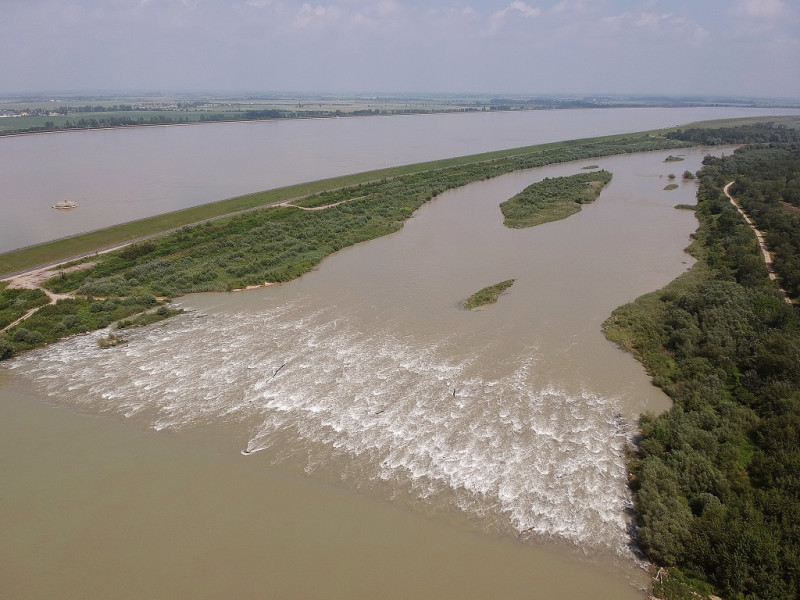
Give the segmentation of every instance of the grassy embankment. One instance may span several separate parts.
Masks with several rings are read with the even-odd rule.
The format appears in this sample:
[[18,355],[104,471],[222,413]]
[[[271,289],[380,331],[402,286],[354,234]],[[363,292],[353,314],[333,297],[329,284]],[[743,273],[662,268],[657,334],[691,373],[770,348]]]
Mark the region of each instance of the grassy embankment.
[[482,289],[469,297],[464,304],[464,308],[468,309],[472,309],[491,304],[496,303],[500,295],[505,291],[512,286],[515,281],[513,278]]
[[[51,343],[68,336],[107,327],[112,323],[133,315],[137,315],[158,307],[152,319],[159,320],[180,312],[162,305],[164,303],[151,296],[138,295],[124,298],[108,298],[103,300],[86,297],[59,300],[56,304],[47,304],[19,324],[0,334],[0,360],[7,359],[22,351]],[[6,295],[16,290],[4,290],[0,295],[0,302],[4,301]]]
[[790,600],[800,595],[800,320],[796,308],[786,303],[770,278],[754,233],[722,193],[723,185],[734,179],[742,201],[758,210],[766,236],[778,242],[783,285],[800,280],[800,245],[788,231],[800,231],[800,218],[792,209],[800,205],[800,135],[797,130],[749,127],[679,132],[680,137],[704,143],[753,143],[722,159],[706,158],[701,174],[696,213],[700,224],[690,251],[699,260],[692,269],[666,287],[616,310],[604,326],[607,337],[638,357],[661,388],[675,401],[672,409],[660,415],[642,417],[640,441],[632,456],[631,468],[640,546],[662,570],[653,590],[659,597],[671,600],[695,600],[715,591],[728,600]]
[[547,178],[531,185],[518,194],[500,205],[504,218],[504,225],[511,228],[526,228],[565,218],[580,211],[583,204],[592,202],[597,198],[602,190],[611,180],[613,174],[604,170],[579,174],[567,177]]

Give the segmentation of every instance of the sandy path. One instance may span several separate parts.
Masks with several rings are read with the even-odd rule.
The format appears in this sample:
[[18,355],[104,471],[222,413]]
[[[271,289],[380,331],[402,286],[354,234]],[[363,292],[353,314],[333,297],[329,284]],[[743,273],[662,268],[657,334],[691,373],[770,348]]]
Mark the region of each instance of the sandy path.
[[0,281],[8,282],[8,288],[25,289],[42,289],[52,298],[58,299],[71,296],[60,294],[55,294],[43,288],[41,283],[62,273],[67,273],[90,268],[96,264],[96,262],[89,262],[62,269],[60,267],[70,261],[70,260],[55,264],[33,269],[5,278]]
[[[47,280],[58,275],[61,272],[69,272],[89,268],[96,263],[91,262],[62,269],[58,269],[61,263],[35,269],[10,277],[0,280],[8,283],[7,289],[40,289],[48,296],[50,300],[49,304],[55,304],[58,300],[75,297],[70,294],[58,294],[46,289],[42,287],[42,283]],[[21,317],[0,330],[1,332],[11,328],[28,318],[42,307],[35,307],[27,312]]]
[[755,233],[757,238],[768,269],[770,279],[776,282],[780,290],[783,294],[787,303],[793,304],[787,293],[780,285],[777,275],[774,269],[774,264],[772,256],[768,249],[764,236],[730,193],[730,188],[736,181],[732,181],[724,187],[724,192],[730,201],[743,217],[751,228]]

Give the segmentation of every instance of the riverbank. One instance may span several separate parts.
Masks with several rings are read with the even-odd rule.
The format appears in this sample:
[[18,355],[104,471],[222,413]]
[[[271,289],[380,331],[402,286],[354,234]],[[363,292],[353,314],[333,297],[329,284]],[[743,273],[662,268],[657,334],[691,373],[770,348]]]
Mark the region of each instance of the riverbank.
[[[647,415],[641,419],[641,440],[632,458],[633,487],[636,498],[638,539],[647,555],[671,574],[654,586],[660,597],[687,599],[717,591],[723,596],[789,600],[797,597],[798,539],[790,524],[796,522],[798,487],[786,474],[797,472],[798,416],[800,318],[767,269],[771,257],[747,216],[729,198],[730,179],[734,177],[743,194],[762,201],[761,189],[774,189],[790,180],[775,165],[778,156],[796,173],[798,132],[789,129],[749,128],[723,133],[728,141],[749,144],[728,157],[704,160],[696,213],[700,224],[690,251],[699,260],[692,270],[664,288],[617,309],[604,325],[607,336],[640,359],[657,384],[675,401],[672,409],[658,416]],[[796,263],[785,262],[781,277],[797,278]],[[720,131],[685,132],[688,137],[719,136]],[[787,225],[773,220],[773,231]]]

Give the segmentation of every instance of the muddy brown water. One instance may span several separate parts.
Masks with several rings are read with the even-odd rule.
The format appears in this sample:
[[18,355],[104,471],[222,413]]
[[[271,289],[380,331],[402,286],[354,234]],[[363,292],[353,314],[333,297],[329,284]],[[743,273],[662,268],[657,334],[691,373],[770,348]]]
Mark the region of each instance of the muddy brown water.
[[[684,249],[696,224],[693,214],[673,206],[694,201],[695,183],[683,181],[675,191],[663,191],[676,164],[663,163],[666,151],[592,160],[615,175],[598,200],[568,219],[525,230],[505,229],[498,204],[537,179],[579,173],[588,161],[516,173],[450,191],[420,209],[399,233],[338,252],[314,271],[288,284],[239,293],[196,295],[179,299],[188,314],[128,334],[127,344],[101,351],[94,335],[79,336],[0,365],[1,555],[0,580],[9,598],[181,597],[346,598],[639,598],[647,577],[630,548],[624,449],[639,413],[668,406],[636,361],[604,340],[599,326],[614,308],[672,280],[692,264]],[[517,281],[493,306],[466,312],[459,304],[475,290],[511,277]],[[678,169],[696,170],[706,150],[691,150]]]
[[[708,119],[776,114],[800,114],[797,109],[713,108],[644,108],[556,110],[271,121],[85,131],[0,138],[0,252],[247,193],[368,170],[555,141],[646,130]],[[61,211],[51,208],[59,200],[79,203],[76,209]]]

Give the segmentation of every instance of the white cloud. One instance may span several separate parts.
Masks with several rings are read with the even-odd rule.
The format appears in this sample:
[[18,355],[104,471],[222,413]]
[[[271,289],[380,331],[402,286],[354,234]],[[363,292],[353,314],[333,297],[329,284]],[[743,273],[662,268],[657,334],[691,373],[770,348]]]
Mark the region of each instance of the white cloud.
[[312,5],[308,3],[304,3],[295,15],[293,23],[294,27],[300,29],[311,27],[319,27],[323,26],[329,22],[337,20],[340,15],[340,10],[335,6]]
[[591,4],[585,0],[560,0],[550,8],[549,12],[552,14],[559,15],[569,13],[584,14],[591,11]]
[[368,3],[353,13],[350,18],[350,23],[357,26],[375,27],[382,23],[396,23],[400,20],[402,9],[398,3],[392,0],[381,0],[381,1]]
[[670,13],[626,13],[601,19],[601,24],[608,26],[616,33],[631,28],[648,30],[653,33],[667,32],[680,34],[690,38],[693,42],[702,42],[710,36],[709,32],[700,25],[686,18],[677,16]]
[[489,30],[492,33],[496,32],[509,14],[517,13],[525,18],[534,18],[539,16],[542,12],[540,8],[531,6],[519,0],[516,0],[506,7],[493,13],[490,18]]
[[789,10],[785,3],[781,0],[739,0],[736,4],[734,11],[737,14],[748,18],[767,19],[779,18],[787,15]]

